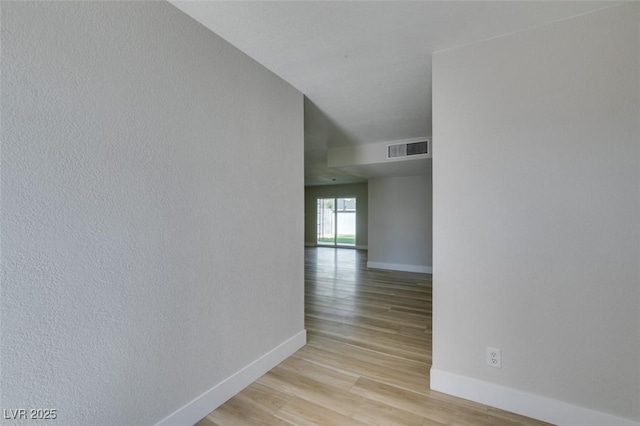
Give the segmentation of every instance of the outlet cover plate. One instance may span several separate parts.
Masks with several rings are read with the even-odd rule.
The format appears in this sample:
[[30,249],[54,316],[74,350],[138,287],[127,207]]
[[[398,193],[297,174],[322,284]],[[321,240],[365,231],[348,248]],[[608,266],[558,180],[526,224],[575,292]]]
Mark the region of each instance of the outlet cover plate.
[[487,347],[486,350],[486,361],[488,366],[496,368],[501,368],[501,351],[499,348],[495,348]]

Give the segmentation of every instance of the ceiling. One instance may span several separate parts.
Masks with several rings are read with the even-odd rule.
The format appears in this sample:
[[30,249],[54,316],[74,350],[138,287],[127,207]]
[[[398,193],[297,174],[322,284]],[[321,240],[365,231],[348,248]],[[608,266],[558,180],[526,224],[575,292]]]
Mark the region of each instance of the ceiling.
[[[431,57],[434,52],[454,48],[589,12],[617,4],[609,1],[556,1],[552,2],[530,1],[497,2],[493,1],[355,2],[315,1],[285,2],[255,1],[173,1],[172,3],[305,94],[305,185],[358,182],[366,179],[352,175],[347,171],[328,168],[326,163],[327,149],[349,145],[423,138],[431,135]],[[369,176],[403,175],[410,172],[397,163],[392,166],[393,170],[378,166],[368,170]]]

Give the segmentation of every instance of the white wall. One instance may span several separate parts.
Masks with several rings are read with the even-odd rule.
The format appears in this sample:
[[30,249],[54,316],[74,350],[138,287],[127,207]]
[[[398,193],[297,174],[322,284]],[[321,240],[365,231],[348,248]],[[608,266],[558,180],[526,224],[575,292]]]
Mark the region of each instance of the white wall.
[[432,218],[431,175],[425,176],[378,178],[369,180],[369,242],[368,267],[375,268],[412,271],[417,272],[431,272],[432,260]]
[[[514,409],[513,395],[524,398],[527,414],[562,424],[624,424],[602,412],[640,422],[640,3],[631,3],[435,55],[433,74],[434,137],[439,141],[434,156],[434,357],[431,383],[438,389],[475,398],[463,388],[474,388],[476,398]],[[484,364],[486,346],[502,348],[502,369],[491,369]],[[550,398],[537,406],[529,404],[537,395]],[[566,416],[552,409],[566,409]]]
[[420,142],[431,139],[430,135],[422,137],[402,140],[373,143],[359,144],[336,148],[327,149],[327,162],[328,166],[333,168],[338,167],[356,165],[379,164],[384,164],[397,161],[401,162],[414,161],[424,159],[424,156],[413,156],[392,158],[388,158],[388,146],[392,144]]
[[295,89],[166,2],[2,2],[2,323],[0,396],[2,408],[55,408],[58,419],[47,424],[82,425],[139,425],[155,423],[303,331],[303,98]]

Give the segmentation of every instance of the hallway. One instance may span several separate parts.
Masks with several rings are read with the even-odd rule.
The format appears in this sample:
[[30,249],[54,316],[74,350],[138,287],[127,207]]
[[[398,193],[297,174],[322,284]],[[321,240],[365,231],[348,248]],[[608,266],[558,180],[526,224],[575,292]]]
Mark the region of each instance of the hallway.
[[305,248],[305,322],[308,335],[308,344],[201,421],[197,426],[270,424],[281,425],[306,425],[310,424],[343,425],[537,425],[544,423],[429,390],[429,371],[431,364],[431,275],[366,269],[367,251],[326,248]]

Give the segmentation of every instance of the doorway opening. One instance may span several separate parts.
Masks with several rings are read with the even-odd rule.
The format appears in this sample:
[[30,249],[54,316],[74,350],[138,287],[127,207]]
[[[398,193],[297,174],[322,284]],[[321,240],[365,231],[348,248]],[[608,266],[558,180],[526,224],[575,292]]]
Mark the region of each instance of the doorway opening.
[[356,197],[346,197],[342,198],[334,197],[332,198],[317,198],[317,244],[324,246],[336,246],[356,247]]

